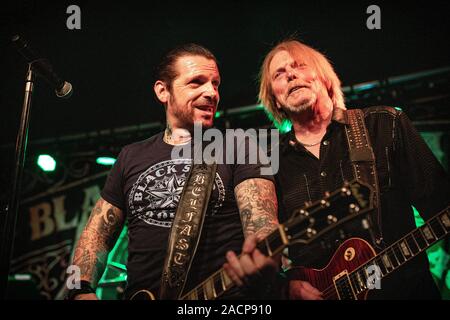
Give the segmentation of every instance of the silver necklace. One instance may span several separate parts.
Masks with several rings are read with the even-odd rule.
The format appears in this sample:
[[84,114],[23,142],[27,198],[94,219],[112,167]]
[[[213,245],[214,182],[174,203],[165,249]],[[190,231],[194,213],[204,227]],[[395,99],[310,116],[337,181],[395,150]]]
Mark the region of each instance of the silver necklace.
[[309,144],[303,143],[299,141],[299,143],[303,145],[305,147],[312,147],[317,145],[320,144],[321,141],[315,142],[317,143]]

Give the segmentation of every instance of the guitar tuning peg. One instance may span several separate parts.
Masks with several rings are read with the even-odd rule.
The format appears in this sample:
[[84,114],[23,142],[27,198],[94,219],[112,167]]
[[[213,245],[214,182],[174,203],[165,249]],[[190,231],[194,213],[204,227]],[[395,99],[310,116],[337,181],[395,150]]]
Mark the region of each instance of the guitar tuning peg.
[[336,217],[332,215],[328,215],[327,218],[327,220],[328,224],[332,224],[337,222],[337,218]]
[[344,195],[350,196],[351,194],[351,190],[345,187],[341,188],[341,194]]
[[306,211],[302,209],[299,211],[299,214],[303,217],[308,217],[309,215],[310,214]]
[[360,210],[359,206],[358,206],[353,203],[352,202],[349,206],[349,212],[352,214],[359,212]]
[[330,206],[330,202],[325,200],[322,200],[321,199],[320,204],[322,208],[328,207]]
[[309,238],[313,237],[317,232],[316,230],[311,228],[307,228],[306,233]]
[[370,228],[370,224],[368,220],[367,219],[363,219],[361,222],[363,229],[368,230]]

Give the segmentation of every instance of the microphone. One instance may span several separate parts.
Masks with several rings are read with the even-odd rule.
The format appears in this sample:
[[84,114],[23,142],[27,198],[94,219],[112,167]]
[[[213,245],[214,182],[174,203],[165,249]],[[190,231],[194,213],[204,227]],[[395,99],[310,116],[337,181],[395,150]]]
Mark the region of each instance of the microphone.
[[69,98],[73,91],[72,85],[68,82],[61,79],[55,72],[51,64],[47,59],[39,58],[35,53],[30,47],[27,42],[18,35],[14,35],[12,38],[12,41],[16,47],[19,53],[31,64],[34,71],[40,76],[46,80],[55,91],[57,97],[62,98]]

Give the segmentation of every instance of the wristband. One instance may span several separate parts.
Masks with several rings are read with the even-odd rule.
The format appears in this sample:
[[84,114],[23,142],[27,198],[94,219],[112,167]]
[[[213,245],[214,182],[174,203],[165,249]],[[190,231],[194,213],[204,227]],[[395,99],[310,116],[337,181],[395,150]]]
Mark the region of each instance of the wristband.
[[78,290],[77,288],[71,289],[68,292],[66,299],[69,300],[75,300],[75,297],[80,294],[85,294],[94,293],[95,295],[95,291],[92,287],[89,281],[81,280],[80,283],[80,287]]

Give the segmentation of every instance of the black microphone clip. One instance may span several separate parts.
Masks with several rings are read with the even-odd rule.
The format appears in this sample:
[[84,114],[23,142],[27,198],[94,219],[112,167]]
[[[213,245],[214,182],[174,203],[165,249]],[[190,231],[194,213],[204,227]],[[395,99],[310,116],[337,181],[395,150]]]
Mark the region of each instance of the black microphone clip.
[[29,46],[27,42],[18,35],[13,35],[12,41],[15,45],[18,51],[31,65],[33,69],[36,73],[47,81],[52,87],[55,91],[57,97],[64,98],[69,98],[72,94],[73,90],[72,85],[68,82],[63,80],[57,75],[49,61],[47,59],[39,58],[35,53]]

